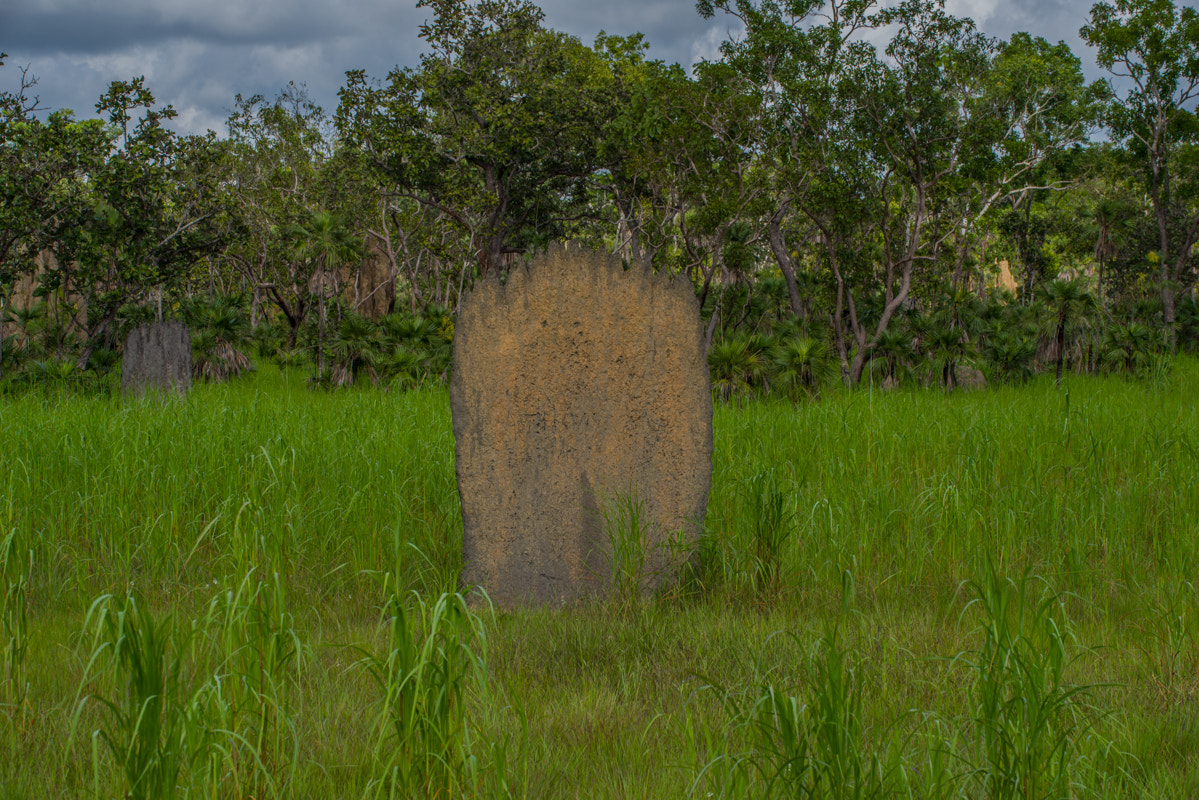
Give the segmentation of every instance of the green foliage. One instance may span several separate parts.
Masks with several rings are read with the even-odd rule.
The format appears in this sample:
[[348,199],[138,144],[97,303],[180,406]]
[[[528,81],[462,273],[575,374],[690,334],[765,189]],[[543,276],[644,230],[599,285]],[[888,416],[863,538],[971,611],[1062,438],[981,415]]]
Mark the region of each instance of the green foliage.
[[628,608],[633,607],[640,601],[647,582],[651,577],[647,563],[650,556],[646,543],[651,524],[645,499],[632,492],[617,493],[605,502],[600,511],[605,547],[602,555],[605,562],[607,587],[609,598],[619,605]]
[[822,386],[836,373],[837,365],[834,355],[826,340],[807,336],[786,339],[774,348],[772,355],[772,369],[773,384],[795,401],[801,394],[809,398],[815,397]]
[[0,374],[10,374],[12,370],[20,366],[27,356],[26,348],[11,337],[0,340]]
[[749,337],[733,336],[714,343],[708,352],[708,362],[711,372],[713,389],[723,401],[743,398],[759,383],[765,371],[766,361],[762,352]]
[[[228,138],[177,136],[141,78],[114,83],[98,103],[109,122],[34,112],[28,81],[0,98],[0,305],[11,321],[0,344],[3,555],[7,736],[0,778],[4,793],[113,796],[539,795],[653,796],[678,792],[677,766],[694,758],[696,787],[735,796],[1194,796],[1195,601],[1189,586],[1196,562],[1194,362],[1163,353],[1195,346],[1195,11],[1163,0],[1097,3],[1082,34],[1121,83],[1089,86],[1070,48],[1025,33],[994,42],[935,2],[700,2],[700,13],[731,12],[745,34],[692,72],[648,59],[644,38],[600,35],[593,48],[546,26],[540,9],[519,0],[430,0],[423,61],[376,84],[359,70],[348,74],[333,132],[329,118],[295,85],[271,101],[237,98]],[[455,301],[473,279],[560,238],[575,238],[694,283],[715,340],[708,354],[717,406],[715,474],[704,539],[704,594],[654,599],[629,614],[518,611],[481,620],[458,595],[409,595],[457,583],[460,523],[444,394],[423,385],[449,376]],[[313,367],[322,385],[376,382],[409,392],[307,393],[269,365],[257,384],[198,386],[186,405],[123,412],[104,395],[123,326],[157,314],[144,298],[158,288],[194,315],[198,371],[215,379],[245,369],[246,306],[275,318],[257,332],[261,356]],[[870,368],[889,386],[930,367],[943,388],[977,355],[999,385],[984,395],[846,393],[831,383],[839,361],[852,385]],[[644,573],[643,508],[632,500],[606,508],[614,594],[631,598]],[[1060,596],[988,571],[976,584],[977,638],[956,661],[926,657],[963,649],[958,587],[988,556],[1070,587]],[[373,322],[354,312],[365,242],[401,312]],[[146,594],[93,605],[82,679],[60,627],[97,593],[135,584]],[[813,633],[847,564],[859,572],[867,610]],[[1022,285],[1017,298],[979,305],[994,258],[1009,259]],[[44,767],[71,723],[94,730],[91,784],[74,748]],[[390,562],[384,629],[371,633],[377,577]],[[1101,664],[1072,659],[1073,636],[1111,646]],[[62,701],[61,679],[95,689],[102,703]],[[694,690],[696,673],[722,677],[715,709]],[[376,692],[338,656],[356,642]],[[1108,143],[1085,142],[1107,96]],[[16,282],[31,280],[36,302],[10,308]],[[36,276],[33,257],[49,245],[59,258]],[[1149,378],[1063,375],[1067,366]],[[1065,394],[1034,374],[1053,361]],[[200,607],[193,630],[174,622]]]
[[1180,348],[1193,354],[1199,354],[1199,297],[1193,295],[1181,301],[1178,307],[1178,340]]
[[481,620],[468,608],[466,598],[459,594],[443,594],[429,604],[418,596],[407,598],[389,573],[385,618],[388,634],[386,649],[381,653],[365,653],[361,663],[374,679],[380,693],[379,733],[375,745],[375,759],[379,767],[369,796],[454,797],[472,785],[475,771],[482,766],[472,748],[473,741],[465,713],[470,693],[487,683],[487,640]]
[[219,381],[237,377],[253,367],[250,359],[242,350],[250,334],[243,298],[236,296],[217,297],[209,301],[201,299],[189,304],[185,317],[192,333],[193,361],[192,368],[193,376],[200,379]]
[[930,320],[924,325],[921,336],[923,347],[936,376],[934,382],[947,391],[951,391],[958,386],[957,366],[970,356],[972,349],[964,331],[938,320]]
[[0,641],[3,645],[3,660],[0,664],[4,713],[17,730],[23,730],[30,710],[28,706],[28,684],[26,670],[26,655],[29,643],[28,605],[30,588],[29,582],[32,571],[32,550],[25,549],[16,529],[12,527],[0,542],[0,589],[4,593],[0,599]]
[[1153,362],[1153,356],[1161,350],[1160,336],[1151,328],[1138,322],[1126,323],[1112,322],[1105,331],[1103,342],[1102,361],[1112,370],[1133,376],[1143,376]]
[[1150,634],[1143,648],[1147,679],[1161,695],[1163,704],[1185,703],[1199,686],[1199,594],[1193,581],[1179,581],[1162,587],[1162,597],[1155,599],[1152,605],[1153,618],[1148,624]]
[[117,694],[110,696],[92,693],[86,699],[102,704],[108,715],[96,734],[108,748],[122,774],[127,798],[171,799],[179,794],[179,779],[190,755],[186,748],[187,708],[184,696],[184,662],[190,642],[187,634],[179,631],[172,616],[156,622],[152,613],[130,595],[120,601],[105,595],[93,603],[83,627],[92,634],[93,642],[87,673],[94,665],[114,675]]
[[[805,657],[805,691],[794,696],[765,675],[757,692],[722,691],[722,700],[729,720],[725,753],[708,762],[699,773],[693,791],[704,785],[712,796],[725,797],[800,798],[850,800],[895,797],[909,792],[921,797],[921,777],[907,762],[902,742],[891,730],[867,731],[863,711],[864,687],[868,684],[867,667],[860,654],[842,643],[840,629],[836,626],[816,641]],[[938,774],[934,772],[927,780],[935,786]],[[744,740],[744,749],[737,748],[737,739]]]
[[[919,313],[962,332],[960,353],[948,333],[923,353],[951,389],[958,361],[992,351],[1000,375],[1024,376],[1023,349],[978,328],[978,304],[993,257],[1011,259],[1025,306],[1058,274],[1081,274],[1097,262],[1100,305],[1145,297],[1156,283],[1165,334],[1187,344],[1187,292],[1195,280],[1193,205],[1193,9],[1143,0],[1096,4],[1083,34],[1100,48],[1100,65],[1131,78],[1115,98],[1106,82],[1088,83],[1075,53],[1026,32],[996,42],[931,0],[912,0],[883,8],[857,0],[823,3],[703,2],[700,14],[729,13],[746,32],[692,72],[649,59],[645,37],[600,34],[592,47],[546,26],[542,10],[523,0],[428,0],[420,66],[393,70],[383,82],[351,69],[333,120],[295,83],[273,98],[237,96],[226,139],[172,133],[173,107],[159,104],[143,78],[114,82],[96,104],[109,123],[34,113],[33,78],[22,72],[19,91],[0,94],[0,183],[6,193],[0,216],[0,300],[6,301],[18,279],[34,280],[49,312],[37,332],[0,347],[9,370],[50,355],[88,370],[94,348],[118,350],[125,326],[148,318],[147,293],[162,291],[186,307],[245,291],[255,319],[269,305],[287,339],[261,343],[260,354],[299,367],[310,347],[318,385],[353,384],[360,374],[403,387],[449,374],[450,340],[371,343],[351,320],[332,365],[328,351],[349,310],[452,307],[477,274],[498,272],[553,240],[571,239],[618,253],[627,263],[687,274],[717,335],[718,392],[729,399],[761,391],[814,396],[828,375],[809,372],[800,349],[835,349],[850,386],[874,369],[890,387],[918,362],[888,331]],[[200,331],[197,370],[216,379],[245,369],[240,346]],[[738,355],[722,341],[792,323],[805,330],[817,320],[831,329],[805,346],[779,338]],[[1045,347],[1082,370],[1096,368],[1100,335]],[[1114,140],[1086,145],[1103,105]]]
[[[697,590],[647,599],[626,611],[615,604],[474,614],[487,643],[449,635],[449,611],[435,627],[448,653],[486,653],[486,676],[435,654],[421,675],[466,675],[460,710],[442,730],[462,730],[454,795],[552,797],[570,775],[571,791],[585,797],[668,796],[681,787],[733,796],[817,792],[872,792],[880,780],[902,797],[982,797],[1020,767],[1013,753],[1025,753],[1046,798],[1067,780],[1072,796],[1173,798],[1187,796],[1196,779],[1191,704],[1196,690],[1195,541],[1198,472],[1195,361],[1183,356],[1164,380],[1135,382],[1103,375],[1065,375],[1069,401],[1047,376],[974,394],[854,392],[827,386],[819,403],[793,404],[777,394],[716,407],[714,467]],[[106,644],[86,675],[97,626],[77,635],[92,597],[135,584],[137,610],[152,609],[155,630],[171,633],[165,664],[188,642],[169,707],[177,708],[178,795],[272,797],[385,794],[426,763],[398,761],[400,708],[385,709],[386,688],[356,665],[360,647],[387,680],[394,610],[379,620],[379,575],[404,606],[411,649],[425,653],[436,602],[456,585],[462,547],[445,390],[310,392],[302,378],[266,366],[254,381],[195,385],[186,403],[128,407],[112,398],[50,395],[6,398],[0,437],[0,526],[12,531],[26,587],[25,726],[0,724],[0,783],[29,797],[122,796],[130,789],[124,765],[95,730],[126,735],[103,703],[74,701],[92,691],[127,709],[128,676]],[[975,575],[985,588],[988,556],[1007,573],[1047,576],[1061,594],[1026,583],[1022,629],[1018,580],[1006,582],[1006,634],[961,582]],[[853,607],[836,595],[846,570],[853,570]]]
[[994,372],[995,377],[1004,382],[1021,383],[1030,379],[1034,373],[1034,364],[1037,353],[1037,340],[1029,334],[1009,333],[991,337],[986,342],[983,353],[984,357]]
[[[196,696],[207,715],[207,724],[212,740],[205,751],[206,761],[200,765],[213,788],[228,784],[229,790],[258,796],[284,796],[294,774],[299,743],[291,720],[294,674],[306,652],[297,634],[287,600],[286,587],[278,570],[267,576],[249,560],[237,566],[234,582],[211,600],[204,623],[214,633],[219,661],[212,675]],[[277,563],[261,562],[261,567],[281,566]],[[242,554],[256,562],[257,555]]]
[[377,327],[373,322],[357,314],[347,313],[342,318],[330,346],[333,363],[331,374],[331,383],[336,386],[352,385],[362,377],[368,377],[373,384],[378,382],[379,374],[375,367],[379,343]]
[[1063,618],[1061,598],[1046,589],[1034,597],[1037,582],[1025,574],[1018,582],[1001,576],[990,563],[983,578],[971,584],[981,616],[979,626],[983,641],[978,651],[972,655],[974,711],[982,753],[978,776],[983,795],[990,798],[1069,798],[1075,796],[1077,764],[1092,722],[1087,715],[1092,687],[1072,684],[1067,674],[1073,663],[1069,628]]
[[1081,279],[1076,278],[1067,280],[1057,279],[1040,288],[1040,298],[1044,305],[1046,331],[1051,332],[1054,349],[1056,366],[1056,380],[1060,383],[1068,350],[1072,343],[1070,339],[1077,336],[1078,332],[1089,324],[1096,307],[1095,299]]
[[473,242],[473,254],[482,275],[500,272],[503,252],[520,252],[563,235],[562,219],[574,215],[586,198],[585,180],[598,165],[598,135],[612,107],[605,94],[602,63],[596,53],[571,36],[542,27],[542,10],[523,0],[490,0],[473,4],[464,0],[426,0],[420,4],[433,12],[433,18],[421,26],[421,36],[430,47],[417,69],[394,69],[385,87],[373,86],[362,71],[350,72],[338,113],[339,129],[351,146],[362,148],[379,179],[425,204],[446,211],[446,221]]
[[[1195,183],[1194,159],[1199,130],[1193,103],[1199,90],[1199,15],[1193,7],[1176,8],[1172,0],[1117,0],[1093,4],[1089,23],[1079,31],[1085,41],[1098,49],[1097,62],[1120,81],[1120,90],[1107,110],[1107,122],[1114,136],[1123,143],[1141,185],[1148,190],[1157,234],[1152,254],[1170,350],[1175,349],[1175,303],[1182,290],[1195,285],[1191,250],[1199,234],[1193,202],[1199,187]],[[1180,227],[1171,224],[1178,215],[1184,219]]]
[[904,371],[910,370],[917,354],[913,344],[913,335],[902,324],[890,327],[877,338],[872,353],[872,366],[876,365],[881,374],[881,379],[884,384],[898,386]]
[[757,590],[776,596],[784,584],[784,560],[787,545],[798,529],[795,513],[790,507],[789,498],[773,470],[755,474],[745,485],[744,493],[749,529],[752,534],[753,545],[745,549],[752,553],[753,581]]

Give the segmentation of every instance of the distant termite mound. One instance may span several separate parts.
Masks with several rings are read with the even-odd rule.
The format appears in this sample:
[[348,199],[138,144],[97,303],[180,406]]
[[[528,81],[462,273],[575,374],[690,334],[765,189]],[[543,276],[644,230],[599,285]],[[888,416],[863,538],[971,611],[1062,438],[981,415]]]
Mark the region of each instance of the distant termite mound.
[[122,396],[127,398],[142,395],[149,391],[184,395],[190,390],[192,367],[192,349],[189,331],[182,322],[170,321],[141,326],[132,331],[126,339],[122,361]]
[[504,283],[495,278],[481,280],[463,301],[455,330],[451,394],[458,480],[464,523],[464,584],[481,586],[498,605],[567,603],[602,591],[611,584],[613,569],[632,572],[642,591],[652,591],[672,580],[680,543],[694,551],[706,508],[711,479],[712,401],[699,311],[691,283],[636,268],[626,271],[617,257],[556,246],[526,267],[513,267]]

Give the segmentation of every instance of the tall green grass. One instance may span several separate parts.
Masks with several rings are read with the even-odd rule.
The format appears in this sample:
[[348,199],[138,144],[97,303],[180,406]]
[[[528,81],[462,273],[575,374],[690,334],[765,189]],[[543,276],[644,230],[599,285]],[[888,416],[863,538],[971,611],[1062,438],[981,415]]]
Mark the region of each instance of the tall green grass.
[[113,397],[29,396],[2,400],[0,510],[5,670],[0,796],[380,797],[384,796],[581,797],[744,796],[787,797],[1183,797],[1199,794],[1199,594],[1194,589],[1199,526],[1199,361],[1182,359],[1150,382],[1075,376],[970,394],[830,392],[817,402],[769,401],[716,407],[713,483],[698,572],[660,597],[632,602],[644,557],[629,534],[643,525],[635,508],[612,507],[605,525],[621,568],[610,599],[567,609],[496,612],[458,596],[461,530],[446,392],[310,391],[301,378],[267,369],[237,384],[197,385],[183,401],[124,403]]
[[[432,390],[393,395],[377,391],[309,392],[299,378],[267,374],[239,384],[197,385],[184,401],[122,403],[110,399],[67,397],[52,403],[33,395],[6,402],[0,444],[8,468],[0,476],[0,491],[14,510],[12,526],[33,551],[37,586],[71,603],[100,592],[137,588],[150,596],[206,584],[238,568],[239,535],[257,536],[279,552],[278,567],[324,597],[369,589],[363,573],[390,567],[397,541],[414,544],[442,574],[453,574],[461,555],[461,523],[453,470],[453,448],[444,392]],[[413,561],[403,577],[416,588],[429,568]]]
[[6,718],[18,729],[23,729],[28,715],[27,698],[28,685],[25,660],[29,642],[29,615],[28,610],[29,574],[32,569],[32,553],[27,551],[14,528],[0,539],[0,645],[3,657],[0,663],[0,702],[3,706]]
[[734,588],[749,590],[753,574],[735,561],[747,552],[740,541],[762,541],[763,489],[745,485],[746,477],[768,475],[787,506],[774,516],[793,519],[778,545],[781,566],[795,589],[815,584],[837,586],[837,573],[846,566],[875,583],[943,590],[980,573],[988,558],[1014,573],[1028,567],[1044,577],[1066,578],[1073,587],[1108,591],[1114,586],[1190,579],[1199,563],[1199,491],[1199,410],[1193,400],[1197,376],[1195,361],[1183,361],[1168,384],[1158,389],[1116,378],[1066,379],[1060,392],[1047,381],[952,397],[919,390],[886,395],[870,392],[834,394],[815,404],[764,403],[718,409],[714,481],[709,507],[708,563]]

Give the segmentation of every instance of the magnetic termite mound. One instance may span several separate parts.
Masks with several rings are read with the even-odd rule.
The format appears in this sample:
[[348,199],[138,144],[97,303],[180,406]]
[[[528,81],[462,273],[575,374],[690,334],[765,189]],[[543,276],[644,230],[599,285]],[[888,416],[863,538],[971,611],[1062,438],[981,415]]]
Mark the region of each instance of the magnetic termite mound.
[[148,392],[184,395],[190,390],[192,367],[192,352],[190,332],[183,322],[167,321],[141,326],[130,332],[125,342],[122,360],[122,394],[125,398],[140,396]]
[[[693,552],[705,512],[711,479],[712,403],[702,328],[693,287],[685,278],[671,279],[640,268],[627,269],[613,256],[556,246],[527,265],[514,267],[503,282],[493,277],[479,281],[463,301],[455,329],[451,397],[457,473],[464,523],[464,584],[481,586],[498,605],[561,604],[606,591],[614,569],[630,569],[628,531],[613,531],[614,526],[635,523],[636,579],[642,592],[650,592],[676,579],[679,550]],[[611,511],[619,506],[638,512],[621,518]],[[612,542],[623,536],[618,554]]]

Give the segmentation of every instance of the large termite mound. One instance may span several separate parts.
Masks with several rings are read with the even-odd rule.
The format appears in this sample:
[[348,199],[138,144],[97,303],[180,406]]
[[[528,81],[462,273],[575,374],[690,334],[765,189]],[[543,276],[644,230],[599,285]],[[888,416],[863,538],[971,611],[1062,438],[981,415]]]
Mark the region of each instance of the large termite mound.
[[455,330],[451,394],[458,480],[464,523],[464,584],[481,586],[500,605],[570,602],[611,587],[614,569],[649,592],[674,579],[680,550],[694,549],[705,512],[711,479],[712,401],[699,311],[691,283],[636,268],[627,271],[614,256],[555,247],[526,266],[513,267],[504,283],[495,278],[481,280],[463,301]]

